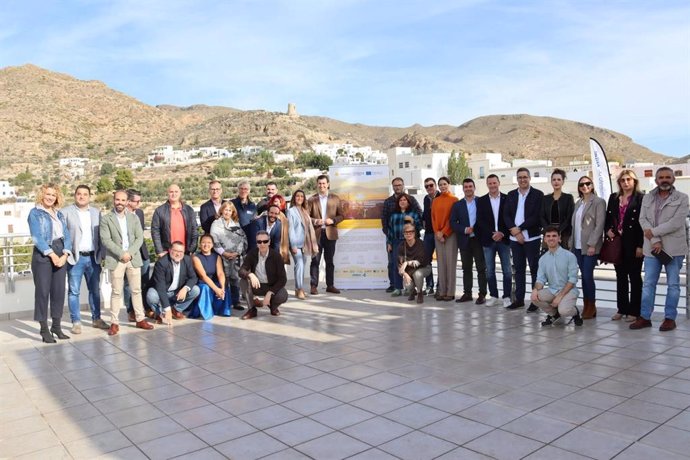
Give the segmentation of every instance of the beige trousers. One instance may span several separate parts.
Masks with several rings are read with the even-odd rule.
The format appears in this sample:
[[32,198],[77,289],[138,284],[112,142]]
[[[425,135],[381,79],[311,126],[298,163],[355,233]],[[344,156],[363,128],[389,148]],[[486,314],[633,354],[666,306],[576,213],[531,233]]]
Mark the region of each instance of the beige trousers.
[[[577,296],[572,289],[563,298],[558,306],[558,312],[561,316],[566,317],[574,316],[579,313],[575,305],[577,300]],[[545,288],[538,292],[538,301],[534,303],[548,315],[553,315],[557,309],[551,305],[551,301],[556,297],[549,289]]]
[[456,284],[456,275],[458,251],[456,235],[452,234],[444,240],[446,242],[442,242],[437,238],[435,238],[438,272],[437,291],[438,295],[449,296],[455,296]]
[[124,305],[123,293],[124,281],[126,275],[131,292],[132,305],[135,313],[136,321],[143,321],[145,317],[141,293],[141,268],[134,268],[130,262],[124,263],[119,261],[116,268],[110,271],[111,282],[112,286],[111,303],[111,322],[114,324],[119,324],[118,318],[120,310]]

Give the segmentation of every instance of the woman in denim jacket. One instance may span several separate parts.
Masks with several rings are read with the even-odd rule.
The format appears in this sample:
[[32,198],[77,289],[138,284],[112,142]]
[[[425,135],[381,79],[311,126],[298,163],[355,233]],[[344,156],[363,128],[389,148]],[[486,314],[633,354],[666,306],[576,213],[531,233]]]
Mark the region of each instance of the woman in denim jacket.
[[[61,320],[65,299],[66,263],[68,257],[71,253],[72,243],[64,215],[58,210],[64,203],[64,198],[59,187],[53,184],[46,184],[41,186],[36,198],[36,207],[31,210],[28,217],[28,222],[34,246],[31,265],[35,287],[35,296],[34,319],[40,323],[40,332],[43,342],[50,343],[55,343],[54,335],[61,339],[70,339],[61,329]],[[52,326],[49,331],[47,322],[49,301],[52,321]]]

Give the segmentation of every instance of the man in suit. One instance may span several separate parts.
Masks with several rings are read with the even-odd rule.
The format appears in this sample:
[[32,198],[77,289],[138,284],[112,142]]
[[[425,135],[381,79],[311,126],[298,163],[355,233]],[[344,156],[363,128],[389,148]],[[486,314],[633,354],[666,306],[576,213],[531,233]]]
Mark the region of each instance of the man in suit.
[[[145,301],[145,286],[147,286],[149,280],[150,262],[150,254],[145,240],[141,246],[139,251],[142,259],[141,272],[141,293],[140,297],[145,308],[145,312],[146,316],[152,318],[153,314]],[[139,220],[142,231],[145,229],[145,219],[143,211],[140,208],[142,198],[140,191],[133,189],[127,189],[127,208],[129,212],[135,214]],[[131,290],[125,277],[124,290],[124,301],[127,311],[129,322],[136,322],[136,316],[133,307],[131,296]]]
[[308,211],[315,229],[316,238],[318,242],[319,252],[312,257],[310,272],[311,294],[314,295],[318,294],[319,267],[323,253],[326,264],[326,291],[330,293],[339,294],[340,290],[334,286],[334,266],[333,261],[338,235],[337,226],[344,218],[339,197],[329,191],[329,179],[327,175],[320,175],[317,179],[317,187],[318,193],[308,199]]
[[174,241],[171,246],[169,253],[159,259],[155,264],[152,281],[147,293],[147,302],[156,313],[156,319],[158,323],[164,322],[170,326],[172,319],[184,319],[183,313],[200,293],[197,283],[198,279],[190,256],[185,254],[185,245],[180,241]]
[[181,188],[176,184],[171,184],[167,189],[168,200],[154,211],[151,227],[151,234],[155,250],[159,258],[165,256],[170,248],[173,241],[180,241],[185,247],[185,253],[191,255],[196,251],[198,240],[198,235],[195,211],[181,200]]
[[[437,188],[436,180],[431,177],[425,179],[424,186],[427,194],[424,198],[423,203],[423,212],[422,217],[425,229],[423,242],[425,249],[431,260],[435,249],[435,238],[431,216],[431,209],[433,201],[440,193]],[[434,283],[433,270],[426,279],[427,295],[434,295]]]
[[287,280],[284,263],[279,251],[269,247],[270,239],[267,230],[258,230],[257,235],[257,247],[248,252],[239,271],[240,281],[240,287],[247,297],[250,308],[242,317],[243,320],[255,318],[257,314],[257,309],[254,298],[255,295],[264,296],[260,306],[269,307],[272,316],[280,316],[279,306],[287,301],[288,295],[285,287]]
[[486,268],[482,246],[475,232],[477,216],[477,205],[475,197],[475,184],[472,178],[464,178],[463,183],[464,198],[454,203],[451,209],[450,221],[451,227],[456,235],[460,252],[463,274],[463,295],[456,302],[465,302],[472,301],[473,273],[473,265],[476,263],[479,293],[475,304],[480,305],[484,304],[487,291]]
[[68,294],[68,303],[72,324],[72,334],[80,334],[82,330],[80,308],[80,291],[83,277],[85,281],[89,292],[88,300],[92,316],[92,324],[94,328],[107,329],[107,324],[101,319],[100,300],[100,281],[102,253],[99,234],[100,214],[98,209],[90,205],[90,188],[86,185],[78,185],[74,194],[74,203],[63,210],[69,232],[73,242],[73,250],[67,258],[68,266],[67,272],[69,289]]
[[268,208],[267,214],[257,219],[257,228],[260,232],[262,230],[268,232],[271,241],[270,246],[276,251],[280,252],[281,240],[282,225],[279,219],[280,212],[281,212],[279,207],[275,205],[270,205]]
[[119,331],[119,311],[123,304],[123,288],[125,275],[129,284],[132,295],[132,301],[137,328],[148,329],[154,328],[145,319],[143,304],[141,294],[141,271],[142,261],[140,248],[143,243],[143,231],[137,216],[125,210],[129,194],[123,190],[119,190],[114,193],[113,200],[113,210],[103,217],[100,228],[100,238],[105,250],[105,268],[109,270],[112,285],[111,302],[111,324],[107,335],[116,335]]
[[509,232],[504,220],[503,213],[507,196],[499,191],[500,181],[497,175],[491,174],[487,177],[486,182],[489,192],[485,195],[477,198],[477,224],[475,231],[482,245],[487,269],[487,278],[488,288],[491,298],[487,300],[487,305],[496,306],[502,304],[498,293],[496,273],[496,253],[499,255],[503,277],[503,290],[502,303],[505,308],[511,305],[512,277],[511,263],[510,259]]
[[213,222],[216,218],[217,213],[223,201],[222,196],[222,186],[218,180],[212,180],[209,184],[209,200],[201,205],[199,215],[201,226],[204,231],[204,234],[210,234],[210,229]]
[[[526,267],[528,262],[530,267],[532,287],[535,283],[538,269],[538,263],[541,245],[541,232],[540,215],[544,193],[530,186],[531,175],[527,168],[522,167],[517,170],[518,188],[509,192],[507,196],[503,216],[510,233],[510,246],[515,270],[514,277],[515,281],[516,297],[515,301],[506,308],[512,310],[524,307],[524,300],[526,289]],[[527,311],[532,312],[538,312],[538,307],[532,302]]]

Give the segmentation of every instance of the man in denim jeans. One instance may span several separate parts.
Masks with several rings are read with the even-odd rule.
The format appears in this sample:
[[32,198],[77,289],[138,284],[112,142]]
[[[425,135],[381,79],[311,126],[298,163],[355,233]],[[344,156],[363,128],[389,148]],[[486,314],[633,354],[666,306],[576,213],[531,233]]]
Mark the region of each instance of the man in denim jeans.
[[[657,187],[643,197],[639,220],[644,235],[643,251],[644,255],[644,278],[641,303],[641,316],[630,325],[630,329],[640,329],[652,326],[651,317],[654,307],[657,286],[662,266],[665,266],[667,279],[667,293],[665,301],[665,318],[659,329],[661,332],[670,331],[676,328],[677,307],[680,295],[680,272],[684,257],[688,249],[685,228],[685,221],[688,214],[688,195],[678,191],[674,187],[675,178],[672,168],[662,167],[656,171],[655,180]],[[666,254],[672,258],[664,264],[662,259]]]
[[68,283],[69,287],[68,302],[72,324],[72,334],[80,334],[82,330],[80,308],[80,294],[82,279],[84,277],[89,294],[88,299],[91,312],[93,328],[108,329],[108,325],[101,319],[100,280],[101,268],[100,264],[103,258],[99,235],[100,213],[98,209],[90,205],[90,188],[86,185],[78,185],[75,190],[74,197],[75,202],[63,210],[67,223],[68,228],[74,244],[72,253],[68,258]]

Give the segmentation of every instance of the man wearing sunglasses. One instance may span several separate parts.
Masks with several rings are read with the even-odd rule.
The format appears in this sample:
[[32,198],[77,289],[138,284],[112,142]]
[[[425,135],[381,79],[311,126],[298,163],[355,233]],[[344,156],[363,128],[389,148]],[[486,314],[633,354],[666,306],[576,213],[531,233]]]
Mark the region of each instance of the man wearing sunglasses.
[[[437,188],[436,180],[431,177],[424,179],[424,186],[427,194],[424,198],[423,203],[423,207],[424,207],[422,216],[424,224],[424,237],[423,242],[425,250],[431,259],[435,249],[435,237],[432,224],[431,215],[431,208],[433,201],[440,193]],[[427,295],[434,295],[434,285],[433,270],[426,278]]]
[[288,294],[285,288],[287,280],[284,264],[280,252],[270,248],[270,238],[268,232],[264,230],[259,230],[256,235],[256,241],[257,247],[249,250],[239,271],[240,281],[240,288],[245,294],[250,308],[240,319],[245,320],[257,317],[257,309],[254,302],[254,296],[264,296],[260,306],[269,307],[271,315],[280,316],[279,306],[287,301]]

